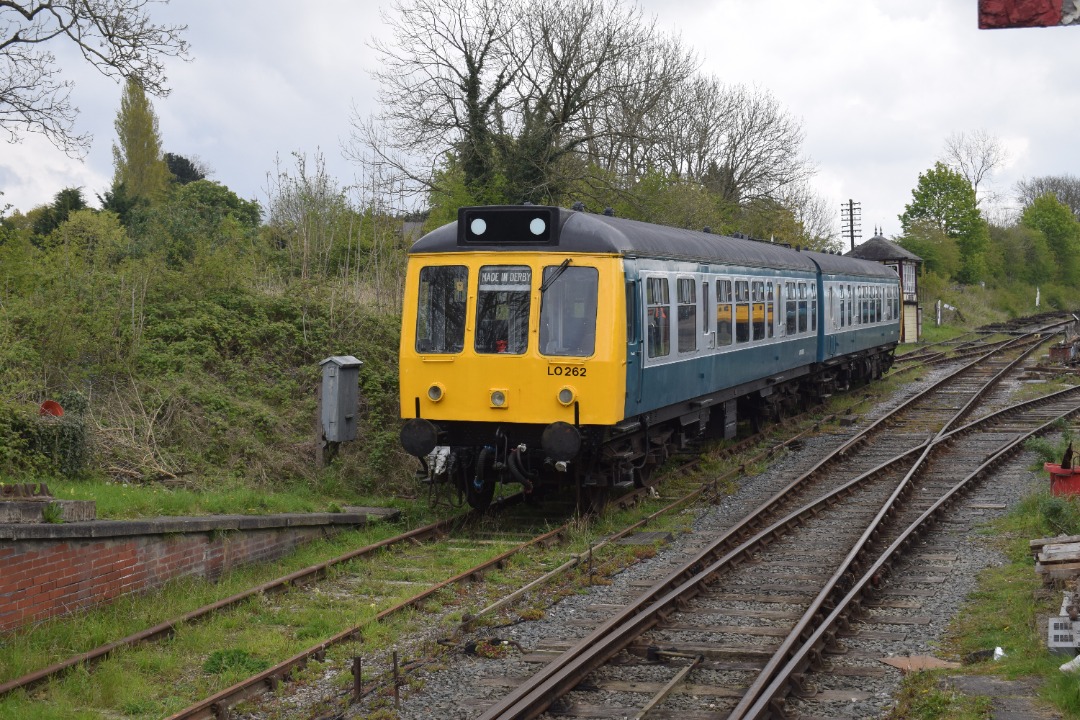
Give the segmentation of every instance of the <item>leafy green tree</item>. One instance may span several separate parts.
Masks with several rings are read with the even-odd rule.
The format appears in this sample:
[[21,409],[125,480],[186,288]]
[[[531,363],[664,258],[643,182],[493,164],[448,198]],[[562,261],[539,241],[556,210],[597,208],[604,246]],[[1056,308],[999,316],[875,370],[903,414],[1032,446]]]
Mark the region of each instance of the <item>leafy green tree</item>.
[[114,125],[119,139],[113,146],[114,168],[113,188],[124,185],[126,196],[154,201],[163,197],[167,192],[172,175],[162,157],[161,142],[157,116],[139,81],[134,78],[128,78]]
[[990,227],[991,244],[1000,256],[1000,276],[1004,279],[1017,279],[1032,285],[1044,284],[1054,279],[1057,270],[1054,256],[1043,233],[1035,228],[1021,224],[1005,228],[994,226]]
[[966,283],[974,283],[984,278],[987,270],[985,255],[989,245],[989,229],[977,206],[975,192],[967,179],[961,174],[952,170],[939,161],[933,168],[919,175],[917,186],[912,192],[913,198],[899,217],[905,234],[909,233],[916,223],[930,224],[942,234],[957,241],[962,262],[957,278]]
[[34,222],[33,230],[37,235],[44,236],[49,234],[67,220],[71,213],[80,210],[87,209],[87,203],[83,197],[81,188],[66,188],[61,190],[54,196],[54,200]]
[[205,179],[207,175],[205,169],[195,162],[183,156],[176,154],[167,152],[164,156],[164,160],[169,170],[173,177],[172,180],[175,184],[182,185]]
[[1047,193],[1035,199],[1024,211],[1021,217],[1021,224],[1042,233],[1054,257],[1057,267],[1057,279],[1070,286],[1075,286],[1080,280],[1080,223],[1070,209],[1059,201],[1053,193]]
[[959,273],[962,267],[962,258],[957,241],[943,232],[936,223],[920,220],[910,223],[904,236],[899,239],[898,244],[922,258],[924,270],[945,278],[949,278]]

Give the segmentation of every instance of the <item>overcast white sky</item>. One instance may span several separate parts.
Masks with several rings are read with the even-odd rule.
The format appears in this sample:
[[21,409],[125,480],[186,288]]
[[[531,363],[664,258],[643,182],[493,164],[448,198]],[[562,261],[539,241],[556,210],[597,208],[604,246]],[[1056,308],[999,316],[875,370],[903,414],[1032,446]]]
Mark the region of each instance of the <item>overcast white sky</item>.
[[[644,9],[701,55],[703,69],[726,82],[751,84],[767,90],[805,124],[805,150],[818,166],[814,187],[837,208],[849,198],[861,203],[864,240],[878,224],[892,237],[919,174],[932,166],[950,133],[983,129],[1002,140],[1010,152],[1008,166],[993,179],[993,187],[1011,198],[1016,180],[1026,177],[1080,172],[1080,72],[1075,68],[1080,27],[1015,30],[977,30],[977,0],[771,0],[640,0]],[[213,169],[212,177],[246,198],[266,201],[267,176],[279,155],[283,164],[292,167],[291,153],[324,154],[329,172],[343,185],[354,183],[358,170],[341,156],[353,104],[364,114],[376,111],[376,88],[367,72],[376,60],[366,41],[383,30],[378,8],[388,3],[324,0],[299,13],[297,3],[280,0],[185,0],[151,9],[157,21],[188,24],[193,63],[172,62],[168,72],[172,94],[154,101],[165,150],[201,159]],[[39,136],[26,135],[21,143],[0,145],[0,207],[7,203],[23,211],[48,202],[63,187],[80,186],[92,202],[111,185],[113,124],[122,88],[80,63],[79,58],[58,43],[50,47],[76,85],[72,98],[81,111],[76,130],[93,132],[94,144],[84,162],[68,158]]]

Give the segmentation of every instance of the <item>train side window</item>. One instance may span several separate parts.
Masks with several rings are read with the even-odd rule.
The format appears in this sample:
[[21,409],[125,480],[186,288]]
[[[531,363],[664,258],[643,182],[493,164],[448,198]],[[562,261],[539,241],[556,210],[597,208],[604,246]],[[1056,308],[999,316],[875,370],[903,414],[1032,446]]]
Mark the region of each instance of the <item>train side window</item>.
[[766,284],[766,290],[767,294],[766,301],[766,310],[767,314],[766,321],[766,333],[768,338],[773,338],[775,334],[775,329],[776,315],[774,311],[776,305],[775,300],[775,286],[774,282],[770,281]]
[[586,357],[594,354],[598,303],[598,270],[593,267],[568,265],[564,266],[545,266],[543,274],[544,291],[541,298],[540,321],[540,353],[546,355]]
[[882,289],[880,286],[875,288],[875,298],[876,318],[876,322],[882,323],[883,315]]
[[735,286],[736,316],[735,339],[736,343],[743,343],[750,341],[750,298],[749,281],[743,280],[735,280]]
[[854,288],[850,283],[847,287],[847,305],[849,324],[853,326],[857,323],[857,318],[855,313]]
[[816,284],[812,283],[808,285],[809,305],[810,329],[813,333],[817,331],[817,309],[818,305],[817,288]]
[[707,280],[702,283],[702,334],[709,334],[710,302],[710,284]]
[[678,324],[678,352],[682,353],[693,352],[697,350],[697,309],[696,280],[692,278],[677,278]]
[[843,328],[846,326],[845,309],[844,285],[840,285],[836,288],[837,304],[838,307],[836,320],[839,328]]
[[808,327],[808,312],[807,287],[805,282],[800,282],[798,285],[798,332],[803,333],[807,331]]
[[732,285],[730,280],[718,280],[717,285],[717,347],[729,346],[732,342],[733,311],[732,298]]
[[751,285],[751,296],[752,302],[751,311],[751,319],[752,339],[756,341],[761,340],[765,338],[765,328],[766,312],[764,300],[765,300],[765,289],[763,281],[754,281]]
[[477,354],[522,354],[526,351],[528,340],[528,327],[531,299],[531,269],[527,266],[501,265],[489,265],[480,267],[478,288],[474,345]]
[[419,353],[459,353],[464,347],[466,308],[468,289],[468,268],[464,266],[426,266],[420,270],[417,306],[417,316],[415,350]]
[[648,356],[652,358],[670,355],[670,300],[668,278],[652,277],[646,279],[646,296],[648,323]]
[[785,330],[787,335],[792,336],[797,333],[797,301],[795,289],[797,285],[793,282],[785,282],[785,296],[786,300],[785,315]]

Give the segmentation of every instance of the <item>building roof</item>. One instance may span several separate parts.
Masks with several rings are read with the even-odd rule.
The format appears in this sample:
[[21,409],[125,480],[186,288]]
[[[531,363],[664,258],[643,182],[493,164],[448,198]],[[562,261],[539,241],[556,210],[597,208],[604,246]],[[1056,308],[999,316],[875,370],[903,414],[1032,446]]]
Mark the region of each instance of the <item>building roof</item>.
[[880,262],[891,260],[907,260],[921,263],[923,259],[880,235],[876,235],[848,252],[844,256]]

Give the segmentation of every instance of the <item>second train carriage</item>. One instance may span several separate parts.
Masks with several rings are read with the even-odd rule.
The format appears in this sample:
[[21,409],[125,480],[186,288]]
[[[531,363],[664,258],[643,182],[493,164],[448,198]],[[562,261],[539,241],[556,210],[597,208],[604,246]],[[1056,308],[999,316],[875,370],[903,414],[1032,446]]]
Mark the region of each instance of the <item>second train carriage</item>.
[[889,268],[869,262],[749,240],[680,229],[553,207],[496,206],[460,208],[458,220],[419,239],[410,250],[400,348],[402,443],[424,463],[430,481],[454,483],[477,508],[489,503],[497,482],[520,483],[528,490],[555,485],[574,485],[584,500],[599,505],[616,484],[643,483],[670,450],[707,431],[732,438],[739,417],[757,420],[889,369],[899,330],[897,277]]

